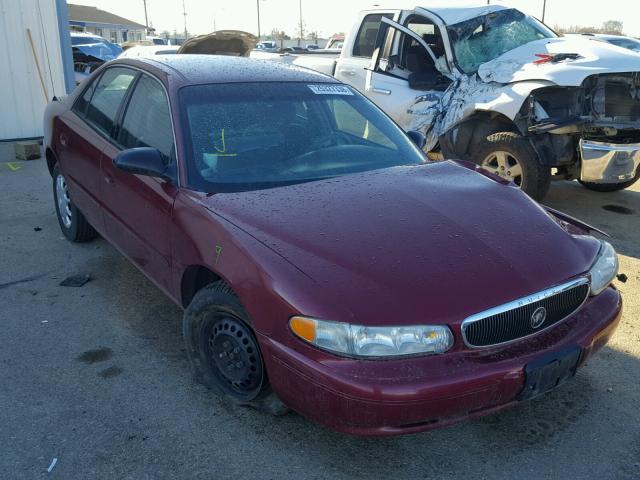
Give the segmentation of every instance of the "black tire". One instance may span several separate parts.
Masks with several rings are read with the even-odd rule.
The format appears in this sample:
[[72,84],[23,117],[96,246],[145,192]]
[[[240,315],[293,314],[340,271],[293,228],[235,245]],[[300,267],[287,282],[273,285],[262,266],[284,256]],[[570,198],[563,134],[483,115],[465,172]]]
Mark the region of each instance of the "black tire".
[[508,157],[507,169],[510,164],[520,166],[521,174],[513,180],[523,191],[537,201],[541,201],[549,191],[551,179],[551,169],[541,163],[535,151],[529,141],[519,134],[512,132],[498,132],[488,136],[477,143],[471,154],[473,162],[494,173],[498,173],[499,165],[495,163],[495,170],[491,168],[491,156],[499,152],[506,152]]
[[639,168],[634,178],[625,182],[617,183],[595,183],[579,181],[584,187],[590,190],[598,192],[613,192],[623,190],[631,186],[635,183],[640,179],[640,168]]
[[[69,241],[78,243],[87,242],[95,238],[99,235],[73,203],[69,196],[64,176],[61,172],[58,163],[53,168],[52,174],[53,180],[53,195],[57,218],[62,232]],[[61,205],[65,202],[60,202],[58,196],[62,194],[66,195],[66,207]],[[60,180],[64,183],[64,187],[57,187]],[[61,212],[61,208],[65,208],[66,212]]]
[[216,282],[205,287],[196,293],[184,314],[183,321],[183,335],[188,356],[197,380],[216,393],[225,397],[236,404],[250,406],[262,412],[277,416],[286,414],[289,410],[280,400],[270,386],[262,355],[245,310],[229,286],[222,282]]

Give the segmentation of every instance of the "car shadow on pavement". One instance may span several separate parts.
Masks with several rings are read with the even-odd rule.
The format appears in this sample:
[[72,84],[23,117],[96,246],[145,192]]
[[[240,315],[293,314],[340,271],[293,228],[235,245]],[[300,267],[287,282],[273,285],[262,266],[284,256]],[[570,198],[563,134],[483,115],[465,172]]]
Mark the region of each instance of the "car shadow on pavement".
[[625,190],[617,192],[605,193],[591,191],[583,187],[577,182],[560,181],[553,183],[549,193],[542,203],[573,216],[593,226],[601,229],[611,235],[611,240],[619,253],[631,257],[640,258],[640,182]]

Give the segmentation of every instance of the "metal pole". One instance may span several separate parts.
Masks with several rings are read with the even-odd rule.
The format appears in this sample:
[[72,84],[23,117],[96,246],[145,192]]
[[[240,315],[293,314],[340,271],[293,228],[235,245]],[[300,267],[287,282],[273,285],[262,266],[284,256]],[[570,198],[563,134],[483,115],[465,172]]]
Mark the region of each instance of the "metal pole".
[[261,35],[260,16],[260,0],[256,0],[257,8],[257,17],[258,37],[258,42],[260,39]]
[[546,0],[543,0],[543,5],[542,20],[543,24],[545,22],[546,6]]
[[182,1],[183,5],[184,24],[184,35],[186,41],[188,33],[187,28],[187,16],[185,4],[185,0]]
[[300,25],[300,29],[298,42],[298,46],[301,46],[302,37],[303,33],[303,25],[302,6],[302,0],[299,0],[299,5]]
[[148,33],[148,26],[149,28],[148,20],[147,9],[146,0],[143,0],[144,9],[145,17],[145,24],[147,31],[146,33]]

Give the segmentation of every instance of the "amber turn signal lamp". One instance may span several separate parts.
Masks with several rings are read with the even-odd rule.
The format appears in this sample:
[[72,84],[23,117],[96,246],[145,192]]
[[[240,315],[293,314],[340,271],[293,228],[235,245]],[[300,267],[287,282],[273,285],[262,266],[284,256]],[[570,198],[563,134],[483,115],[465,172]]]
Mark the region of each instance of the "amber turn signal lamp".
[[298,336],[303,339],[309,342],[313,342],[315,340],[316,332],[316,326],[314,320],[302,317],[292,317],[290,320],[290,327],[293,332]]

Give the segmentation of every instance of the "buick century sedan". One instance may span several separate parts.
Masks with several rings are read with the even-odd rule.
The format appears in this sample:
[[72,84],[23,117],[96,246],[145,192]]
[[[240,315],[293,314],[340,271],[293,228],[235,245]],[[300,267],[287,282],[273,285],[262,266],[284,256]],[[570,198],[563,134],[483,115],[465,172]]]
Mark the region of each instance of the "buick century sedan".
[[543,394],[570,378],[612,335],[621,317],[621,297],[611,283],[619,266],[612,245],[592,235],[595,229],[562,213],[540,206],[513,184],[461,161],[429,162],[421,151],[425,138],[414,132],[407,134],[356,90],[322,74],[274,62],[201,55],[177,55],[111,61],[100,68],[70,95],[50,102],[44,120],[47,165],[52,175],[55,206],[62,233],[73,242],[89,241],[99,234],[112,244],[177,304],[184,308],[183,336],[196,378],[230,401],[277,415],[291,410],[336,430],[357,435],[392,435],[422,431],[487,414]]

